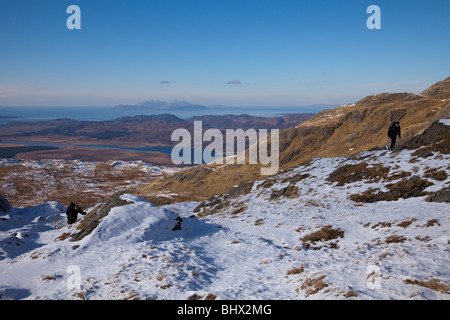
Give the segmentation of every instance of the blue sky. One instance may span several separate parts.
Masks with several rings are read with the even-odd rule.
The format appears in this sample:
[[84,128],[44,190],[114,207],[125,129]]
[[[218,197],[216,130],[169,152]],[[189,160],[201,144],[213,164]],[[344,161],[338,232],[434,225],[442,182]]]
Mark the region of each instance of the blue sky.
[[[318,104],[352,103],[367,95],[385,92],[418,92],[449,76],[450,66],[450,1],[446,0],[344,0],[131,0],[1,0],[0,5],[0,106],[7,106],[95,106],[138,103],[147,100],[181,100],[208,105],[261,106],[296,106]],[[367,7],[373,3],[381,8],[381,30],[370,30],[366,27]],[[67,7],[73,4],[81,7],[81,30],[70,30],[66,27]]]

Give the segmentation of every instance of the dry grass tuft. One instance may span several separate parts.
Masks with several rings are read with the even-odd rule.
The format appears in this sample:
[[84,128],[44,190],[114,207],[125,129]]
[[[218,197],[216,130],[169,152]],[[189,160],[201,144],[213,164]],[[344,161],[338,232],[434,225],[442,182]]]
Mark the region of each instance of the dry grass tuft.
[[330,285],[323,281],[323,280],[326,276],[327,275],[323,275],[316,278],[309,278],[304,281],[301,286],[301,289],[305,291],[305,296],[307,297],[311,295],[313,295],[317,293],[321,290],[329,286]]
[[305,271],[303,265],[302,265],[298,268],[295,267],[287,271],[287,275],[290,275],[299,274]]
[[55,242],[59,241],[63,241],[68,238],[71,234],[70,232],[66,232],[64,233],[55,239]]
[[437,219],[430,219],[432,220],[428,220],[426,224],[422,227],[431,227],[436,225],[437,224],[439,226],[441,226],[438,221]]
[[[319,249],[322,247],[313,247],[310,245],[320,242],[325,242],[336,239],[344,237],[344,231],[338,228],[333,229],[331,225],[328,225],[323,227],[319,230],[304,236],[301,239],[305,247],[309,249]],[[332,243],[327,247],[332,248],[338,248],[337,243]]]
[[355,291],[351,290],[347,292],[344,296],[346,298],[357,297],[358,295]]
[[432,168],[427,170],[426,170],[424,174],[424,177],[434,179],[440,181],[446,180],[447,179],[447,175],[446,171],[442,170],[440,170],[437,168]]
[[413,222],[417,220],[418,219],[414,219],[414,218],[410,220],[406,220],[398,224],[397,225],[397,226],[405,228],[409,227]]
[[207,294],[204,300],[215,300],[217,297],[217,295],[209,293],[210,294]]
[[257,219],[254,223],[255,226],[259,226],[263,224],[264,224],[264,219]]
[[203,298],[203,295],[200,295],[196,293],[195,293],[187,298],[189,299],[187,300],[199,300]]
[[403,281],[406,284],[411,284],[421,286],[438,292],[446,294],[450,294],[450,285],[448,284],[443,283],[439,280],[435,279],[433,279],[426,281],[425,281],[407,279]]
[[402,243],[407,240],[407,238],[403,236],[395,235],[391,235],[386,238],[385,243],[389,244],[394,243]]

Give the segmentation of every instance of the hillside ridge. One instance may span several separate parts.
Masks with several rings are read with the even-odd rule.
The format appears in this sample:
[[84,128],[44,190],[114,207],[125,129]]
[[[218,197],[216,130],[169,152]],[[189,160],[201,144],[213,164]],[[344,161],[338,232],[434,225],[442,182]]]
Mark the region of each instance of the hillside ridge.
[[[420,134],[436,120],[450,118],[450,99],[446,99],[450,90],[450,76],[420,93],[384,93],[365,97],[356,103],[322,111],[311,118],[294,127],[286,129],[280,131],[280,169],[284,170],[295,167],[313,158],[320,157],[348,157],[367,150],[385,148],[388,143],[387,130],[392,121],[400,121],[402,130],[402,139],[398,144],[400,149],[403,142],[407,141]],[[138,191],[139,195],[159,204],[164,204],[189,199],[204,200],[216,195],[225,193],[232,187],[248,181],[264,180],[267,176],[260,176],[260,165],[220,165],[208,164],[185,169],[169,177],[165,177],[142,188]],[[165,193],[170,193],[171,197],[166,197]]]

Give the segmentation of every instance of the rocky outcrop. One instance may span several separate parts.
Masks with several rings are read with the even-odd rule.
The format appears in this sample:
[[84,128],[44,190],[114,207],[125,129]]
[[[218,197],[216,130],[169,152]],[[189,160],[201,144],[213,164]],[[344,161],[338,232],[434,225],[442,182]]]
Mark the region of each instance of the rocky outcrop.
[[417,155],[423,154],[431,152],[439,152],[443,153],[448,154],[450,153],[450,126],[444,124],[439,121],[434,121],[423,133],[412,138],[407,141],[402,145],[402,149],[420,149],[416,151]]
[[0,212],[3,213],[9,213],[11,211],[11,207],[8,201],[4,196],[0,195]]
[[427,197],[426,201],[431,202],[443,202],[450,203],[450,187],[447,187],[432,193]]

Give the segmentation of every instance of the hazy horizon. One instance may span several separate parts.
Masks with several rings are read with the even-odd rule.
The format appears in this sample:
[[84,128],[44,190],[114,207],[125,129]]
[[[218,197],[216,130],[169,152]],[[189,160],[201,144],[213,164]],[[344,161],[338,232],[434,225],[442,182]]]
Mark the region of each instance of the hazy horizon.
[[[0,106],[113,106],[121,104],[134,104],[148,100],[184,100],[195,104],[256,107],[269,106],[335,105],[353,103],[369,95],[385,92],[420,92],[437,82],[446,78],[450,69],[450,42],[445,35],[450,33],[448,18],[450,2],[446,0],[421,1],[355,0],[338,1],[326,0],[308,1],[208,0],[136,0],[132,2],[113,0],[69,0],[47,1],[17,0],[0,2],[0,69]],[[370,30],[366,23],[371,16],[366,9],[374,4],[381,8],[381,29]],[[72,14],[67,11],[72,4],[80,8],[80,29],[70,30],[66,25]]]

